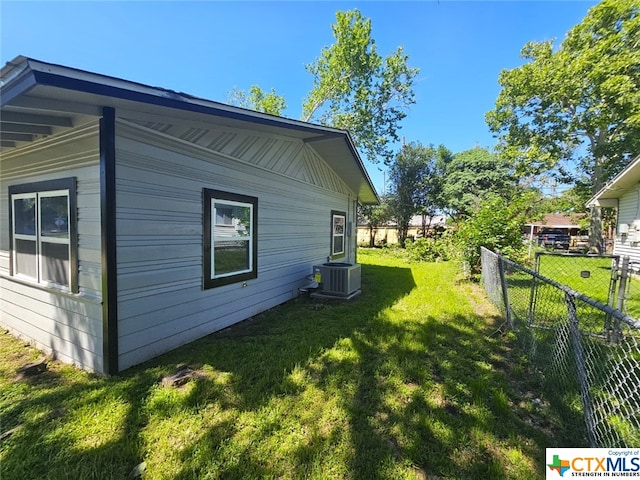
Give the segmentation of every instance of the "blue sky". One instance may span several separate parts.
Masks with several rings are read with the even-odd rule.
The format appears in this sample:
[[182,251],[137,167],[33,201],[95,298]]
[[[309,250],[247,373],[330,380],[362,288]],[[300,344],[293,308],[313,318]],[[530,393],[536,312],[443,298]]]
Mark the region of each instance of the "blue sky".
[[[478,145],[492,148],[496,143],[484,121],[484,114],[493,107],[499,91],[498,76],[500,71],[521,65],[520,50],[527,41],[562,40],[570,28],[581,21],[595,1],[462,1],[440,0],[401,2],[266,1],[258,2],[187,1],[41,2],[0,0],[0,58],[2,65],[21,55],[225,102],[232,87],[246,89],[255,84],[266,90],[273,88],[287,99],[286,117],[300,118],[302,99],[311,88],[313,79],[303,67],[317,58],[322,48],[333,43],[331,28],[337,10],[358,9],[372,21],[372,31],[379,53],[384,56],[402,44],[409,57],[409,63],[421,70],[415,86],[416,104],[409,110],[401,131],[407,142],[443,144],[456,153]],[[383,190],[383,165],[366,165],[376,189]]]

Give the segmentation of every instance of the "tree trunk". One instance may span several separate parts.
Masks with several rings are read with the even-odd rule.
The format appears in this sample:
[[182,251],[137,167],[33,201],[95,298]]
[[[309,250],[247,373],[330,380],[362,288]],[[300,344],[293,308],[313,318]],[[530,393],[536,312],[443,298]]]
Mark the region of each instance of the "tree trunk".
[[591,207],[591,215],[589,231],[589,246],[590,252],[599,253],[605,253],[604,249],[602,233],[602,228],[601,207]]
[[402,225],[398,227],[398,240],[401,248],[405,248],[406,244],[406,241],[408,233],[408,226]]
[[[602,227],[602,218],[601,207],[591,207],[591,214],[589,230],[589,251],[597,253],[604,253],[604,247]],[[596,158],[592,178],[592,195],[594,195],[600,191],[604,185],[604,181],[603,176],[604,174],[602,165],[604,160],[601,158]],[[592,151],[595,151],[596,142],[591,136]]]

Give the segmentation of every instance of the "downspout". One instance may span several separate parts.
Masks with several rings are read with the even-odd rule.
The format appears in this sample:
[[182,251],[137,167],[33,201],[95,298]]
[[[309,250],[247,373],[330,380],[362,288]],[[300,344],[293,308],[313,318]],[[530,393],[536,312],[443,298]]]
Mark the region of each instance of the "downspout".
[[101,232],[102,296],[103,344],[103,373],[110,375],[116,374],[119,370],[118,361],[117,288],[116,233],[116,175],[115,128],[115,110],[111,107],[103,107],[99,125],[100,169],[100,198]]

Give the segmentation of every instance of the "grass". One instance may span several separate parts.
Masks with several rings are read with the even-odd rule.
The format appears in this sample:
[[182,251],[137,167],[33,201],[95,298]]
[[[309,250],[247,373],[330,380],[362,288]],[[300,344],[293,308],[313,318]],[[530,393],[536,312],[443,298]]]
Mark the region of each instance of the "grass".
[[548,255],[539,256],[539,270],[540,274],[585,295],[606,305],[609,301],[609,292],[611,281],[612,262],[611,258],[580,256]]
[[[51,361],[47,372],[28,380],[17,380],[15,370],[40,354],[4,333],[0,334],[0,432],[14,432],[0,441],[0,478],[126,479],[137,465],[144,479],[283,478],[514,479],[544,479],[544,448],[554,446],[577,446],[562,438],[562,419],[554,415],[538,392],[539,382],[512,348],[511,338],[495,334],[500,321],[476,285],[456,281],[457,266],[450,263],[410,264],[377,250],[361,250],[358,257],[363,266],[363,295],[348,303],[320,303],[303,297],[108,379]],[[185,362],[200,372],[202,377],[179,388],[164,388],[157,380]]]
[[[614,292],[610,293],[612,269],[612,262],[611,258],[565,256],[557,255],[541,255],[540,260],[540,274],[556,281],[590,297],[604,304],[608,304],[617,308],[619,292],[618,290],[620,278],[614,286]],[[634,318],[640,318],[640,278],[636,275],[631,275],[628,279],[624,295],[623,311]],[[580,275],[584,272],[588,272],[588,275]]]

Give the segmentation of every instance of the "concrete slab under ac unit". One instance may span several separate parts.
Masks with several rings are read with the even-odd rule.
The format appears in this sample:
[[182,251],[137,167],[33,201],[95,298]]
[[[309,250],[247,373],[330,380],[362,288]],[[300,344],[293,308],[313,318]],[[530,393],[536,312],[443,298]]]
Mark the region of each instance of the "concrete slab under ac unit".
[[310,298],[314,299],[325,300],[343,300],[348,301],[358,296],[363,292],[359,289],[346,296],[340,295],[333,295],[324,293],[316,292],[310,294]]

